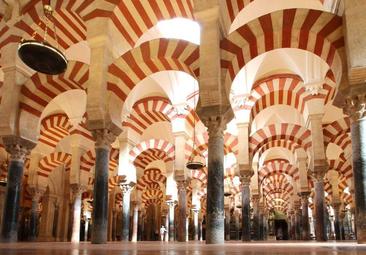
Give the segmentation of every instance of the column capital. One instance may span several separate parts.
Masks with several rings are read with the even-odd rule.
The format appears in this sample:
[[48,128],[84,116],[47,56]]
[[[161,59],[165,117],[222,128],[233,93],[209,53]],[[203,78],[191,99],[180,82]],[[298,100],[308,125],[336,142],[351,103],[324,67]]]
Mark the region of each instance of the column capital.
[[306,200],[307,202],[311,192],[309,191],[305,191],[307,192],[301,192],[297,194],[300,196],[301,200]]
[[240,176],[241,187],[242,186],[249,186],[251,181],[251,176],[252,178],[253,174],[249,175],[251,174],[246,174],[248,175],[244,175]]
[[2,137],[4,145],[6,150],[10,155],[10,160],[20,161],[24,161],[27,155],[29,155],[31,151],[36,145],[37,144],[33,142],[17,136],[11,135],[7,136]]
[[326,159],[322,159],[320,160],[314,160],[314,164],[312,174],[313,178],[318,181],[322,181],[324,179],[325,175],[328,170],[329,166],[327,161]]
[[73,201],[75,201],[76,197],[80,195],[87,190],[87,186],[85,185],[78,184],[76,183],[72,183],[74,184],[70,184],[71,191],[70,193],[72,202]]
[[31,187],[30,186],[29,191],[32,197],[32,203],[33,201],[38,203],[39,203],[39,202],[41,198],[44,194],[46,192],[46,188],[40,187]]
[[124,195],[131,192],[135,185],[135,183],[133,182],[129,182],[131,183],[120,183],[119,185],[123,195]]
[[360,120],[366,117],[366,92],[363,93],[351,95],[346,96],[343,109],[344,113],[348,115],[351,119],[351,120],[355,122]]
[[106,128],[91,130],[92,134],[96,141],[95,142],[95,147],[98,148],[105,148],[109,149],[110,145],[114,142],[116,138],[119,134],[122,131],[116,126],[115,125],[113,129],[110,129]]
[[182,191],[186,191],[187,185],[188,187],[188,182],[185,180],[180,180],[176,181],[177,185],[178,193]]

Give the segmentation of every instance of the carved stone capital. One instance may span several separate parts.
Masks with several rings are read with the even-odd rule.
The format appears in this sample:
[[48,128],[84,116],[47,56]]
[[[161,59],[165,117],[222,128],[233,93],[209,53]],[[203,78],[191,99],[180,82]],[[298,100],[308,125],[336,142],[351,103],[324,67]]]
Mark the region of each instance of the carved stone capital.
[[352,120],[353,121],[358,121],[366,117],[366,92],[359,94],[350,95],[346,97],[343,109],[344,113],[348,115]]
[[30,193],[32,197],[32,202],[40,203],[39,202],[40,200],[44,194],[46,190],[45,188],[34,187],[30,187],[29,190]]
[[315,180],[319,182],[319,181],[323,181],[326,173],[327,172],[329,167],[327,161],[325,160],[324,159],[320,165],[314,165],[312,175]]
[[310,192],[300,192],[299,195],[301,199],[302,202],[308,202],[309,196],[310,196]]
[[131,193],[131,192],[135,185],[135,183],[131,182],[129,183],[123,183],[119,184],[120,187],[123,195],[125,195]]
[[314,96],[314,95],[318,95],[321,91],[323,88],[323,84],[318,82],[319,83],[314,83],[304,84],[305,88],[305,91],[309,93]]
[[98,148],[104,148],[109,149],[111,144],[114,142],[117,136],[116,134],[107,129],[98,129],[92,131],[92,134],[96,141],[95,142],[95,147]]
[[241,176],[240,179],[241,185],[242,187],[247,186],[249,186],[251,181],[251,178],[253,174],[252,175],[248,174],[248,175]]
[[226,128],[226,122],[224,121],[223,120],[221,116],[213,116],[203,120],[204,123],[208,130],[209,136],[209,138],[218,137],[223,137],[223,133]]
[[180,181],[176,181],[177,185],[178,193],[182,192],[186,192],[187,184],[188,184],[187,181],[183,180],[178,180]]
[[169,207],[174,207],[176,203],[174,200],[167,200],[166,203],[168,206]]
[[12,136],[4,136],[2,137],[4,145],[6,150],[10,155],[10,161],[24,161],[25,160],[27,155],[29,155],[31,150],[37,145],[31,141],[21,138],[20,137],[11,135]]
[[71,197],[70,197],[72,201],[76,201],[74,200],[84,192],[87,190],[87,186],[78,184],[76,183],[72,184],[70,184],[71,191],[70,194]]

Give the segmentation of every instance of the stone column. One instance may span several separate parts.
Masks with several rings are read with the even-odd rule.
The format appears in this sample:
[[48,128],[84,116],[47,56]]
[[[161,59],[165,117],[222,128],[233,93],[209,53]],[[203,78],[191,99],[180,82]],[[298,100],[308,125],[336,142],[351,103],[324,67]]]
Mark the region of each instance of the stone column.
[[366,243],[366,167],[366,96],[364,86],[366,85],[362,84],[358,90],[352,93],[354,94],[346,97],[344,112],[351,117],[352,152],[355,193],[355,222],[357,233],[357,243]]
[[195,208],[193,210],[192,208],[193,216],[194,232],[194,241],[198,241],[199,239],[199,209]]
[[165,218],[165,225],[166,231],[164,237],[164,241],[167,242],[169,241],[169,230],[168,232],[169,226],[169,208],[167,208],[164,210]]
[[4,187],[5,186],[0,186],[0,229],[2,228],[1,225],[2,227],[2,222],[3,212],[5,200],[6,190],[6,186]]
[[257,194],[252,196],[253,204],[253,224],[254,238],[255,240],[259,240],[260,231],[259,222],[259,195]]
[[301,197],[301,201],[302,211],[301,209],[302,215],[302,221],[301,219],[302,225],[302,235],[301,233],[302,240],[310,240],[310,228],[309,223],[308,204],[309,204],[308,200],[310,193],[311,192],[302,192],[300,193]]
[[8,180],[4,207],[2,221],[1,238],[0,238],[2,242],[16,242],[17,240],[18,217],[20,197],[22,184],[23,171],[24,163],[26,157],[30,152],[30,151],[35,145],[34,143],[24,139],[14,136],[4,136],[3,140],[6,150],[10,155],[8,171]]
[[295,222],[295,239],[297,240],[301,240],[301,219],[302,211],[300,207],[301,205],[301,201],[297,200],[294,203]]
[[139,207],[137,202],[135,200],[133,203],[133,221],[132,234],[131,241],[133,242],[137,242],[138,227],[139,211]]
[[224,171],[223,167],[224,159],[224,141],[223,132],[226,126],[226,124],[221,117],[217,116],[218,117],[211,117],[205,120],[205,125],[207,126],[209,135],[208,144],[208,171],[207,194],[206,228],[206,244],[219,244],[224,243]]
[[116,236],[117,226],[117,211],[114,205],[112,213],[112,240],[115,241],[117,240]]
[[186,190],[187,182],[184,180],[177,180],[178,196],[178,224],[177,241],[181,242],[185,242],[186,240],[186,233],[187,235],[186,226],[186,221],[187,223],[186,216],[186,203],[187,205],[186,196]]
[[250,215],[250,184],[252,173],[251,174],[245,175],[240,178],[241,182],[242,202],[242,242],[246,242],[251,240],[251,236]]
[[225,217],[225,241],[230,241],[230,207],[229,205],[225,205],[224,207]]
[[42,203],[42,210],[40,226],[39,231],[38,241],[44,241],[48,242],[51,241],[55,241],[54,235],[55,221],[57,215],[55,215],[57,202],[58,198],[53,194],[47,194],[43,196]]
[[174,212],[175,202],[172,200],[168,200],[167,202],[169,213],[169,225],[168,229],[169,235],[169,241],[173,241],[175,240],[174,236],[175,237],[174,218]]
[[121,237],[122,241],[129,241],[129,237],[130,219],[130,200],[132,188],[134,187],[134,186],[133,182],[128,184],[120,184],[120,189],[121,187],[123,197],[122,208],[122,230]]
[[72,205],[71,207],[73,211],[73,215],[71,240],[72,243],[79,243],[80,241],[80,230],[81,210],[82,198],[82,194],[86,189],[86,187],[78,184],[71,184],[71,199]]
[[341,203],[339,202],[335,202],[337,203],[333,203],[334,215],[334,225],[335,239],[338,240],[342,240],[341,238],[341,234],[340,217],[340,211]]
[[315,199],[314,198],[315,213],[316,225],[315,229],[316,239],[318,241],[326,241],[327,239],[326,228],[325,204],[324,191],[324,178],[326,170],[326,166],[322,167],[318,167],[315,171],[314,176],[315,177],[314,181],[314,185]]
[[289,212],[289,216],[290,226],[289,230],[290,238],[291,240],[295,240],[296,238],[295,229],[296,225],[295,218],[295,210],[293,209],[292,208]]
[[30,190],[30,191],[32,195],[32,205],[30,219],[30,239],[31,241],[35,241],[37,238],[37,232],[39,224],[39,204],[40,200],[43,195],[45,191],[44,189],[40,189],[35,187],[31,187]]
[[109,160],[110,145],[115,139],[117,136],[107,129],[97,129],[92,132],[95,139],[96,139],[95,146],[96,153],[95,166],[94,196],[93,203],[93,216],[92,233],[91,242],[94,244],[102,244],[107,242],[108,232],[107,233],[108,225],[108,182]]

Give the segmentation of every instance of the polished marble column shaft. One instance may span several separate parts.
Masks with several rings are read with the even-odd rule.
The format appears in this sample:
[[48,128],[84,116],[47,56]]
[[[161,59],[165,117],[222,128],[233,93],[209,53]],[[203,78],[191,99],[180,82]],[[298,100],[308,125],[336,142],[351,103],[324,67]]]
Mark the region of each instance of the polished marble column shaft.
[[248,177],[243,177],[241,178],[242,204],[242,241],[249,241],[251,240],[251,236],[250,215],[250,176],[246,176]]
[[175,204],[173,200],[171,200],[167,201],[167,202],[169,213],[169,227],[166,228],[168,228],[169,236],[169,241],[174,241],[175,239],[175,235],[174,218],[174,206]]
[[315,212],[316,225],[315,229],[316,239],[318,241],[325,241],[327,240],[326,227],[325,208],[324,187],[324,174],[320,174],[318,175],[317,175],[314,181],[314,185],[315,199],[314,198]]
[[2,221],[1,237],[0,240],[3,242],[17,242],[18,226],[18,222],[19,206],[22,186],[23,170],[25,158],[29,153],[30,149],[34,147],[34,144],[28,141],[24,141],[20,138],[12,136],[7,137],[3,137],[3,142],[5,146],[8,153],[10,154],[8,170],[7,185]]
[[310,230],[309,219],[308,208],[309,204],[308,200],[310,193],[311,192],[303,192],[299,195],[301,195],[301,205],[302,219],[301,221],[302,225],[301,232],[301,236],[302,240],[309,240],[310,238]]
[[177,241],[180,242],[185,242],[187,233],[186,226],[187,222],[186,213],[186,208],[187,204],[186,197],[186,188],[187,184],[185,180],[181,180],[183,181],[177,181],[178,195],[178,224]]
[[130,203],[131,191],[133,186],[129,184],[122,184],[120,185],[122,192],[123,196],[122,209],[122,225],[121,240],[124,241],[129,241],[130,219]]

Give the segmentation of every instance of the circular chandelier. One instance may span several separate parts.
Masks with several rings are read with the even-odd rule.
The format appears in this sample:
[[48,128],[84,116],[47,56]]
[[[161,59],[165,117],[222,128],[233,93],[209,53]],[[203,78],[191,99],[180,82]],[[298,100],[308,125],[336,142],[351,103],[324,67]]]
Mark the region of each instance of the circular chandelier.
[[[204,165],[201,161],[195,160],[196,156],[195,158],[196,139],[196,118],[197,117],[193,116],[193,147],[192,152],[186,164],[187,169],[194,170],[199,170],[203,168],[204,166]],[[194,108],[195,110],[196,104],[195,95],[193,95],[194,103],[193,109]],[[193,90],[194,92],[194,89]],[[195,114],[195,111],[194,112]]]
[[[45,28],[42,41],[35,40],[35,38],[37,31],[33,32],[32,39],[28,40],[22,39],[18,47],[18,54],[21,60],[29,67],[38,72],[50,75],[57,75],[62,73],[66,70],[68,62],[65,56],[59,49],[58,39],[56,31],[56,27],[53,18],[53,10],[51,6],[49,0],[49,4],[44,5],[44,12],[45,16],[44,20]],[[48,31],[51,30],[50,23],[52,23],[53,27],[53,32],[55,39],[56,43],[56,47],[52,46],[47,40]]]

